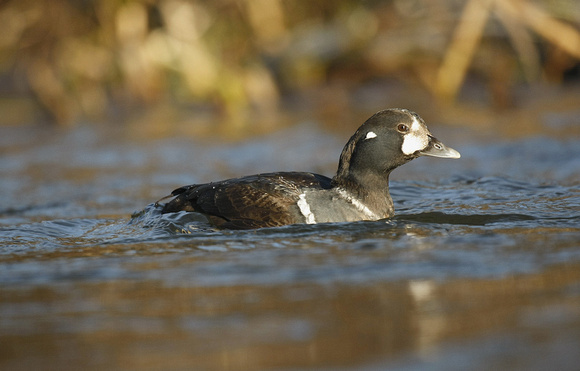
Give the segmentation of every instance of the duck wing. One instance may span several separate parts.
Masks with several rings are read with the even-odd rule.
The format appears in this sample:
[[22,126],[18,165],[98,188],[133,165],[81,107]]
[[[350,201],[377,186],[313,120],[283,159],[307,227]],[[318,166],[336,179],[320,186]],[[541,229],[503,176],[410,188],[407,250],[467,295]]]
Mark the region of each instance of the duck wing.
[[284,173],[267,173],[225,180],[217,182],[190,185],[178,188],[172,192],[173,199],[163,206],[163,213],[183,211],[198,212],[206,215],[212,223],[221,228],[238,229],[248,229],[279,226],[304,222],[304,218],[296,204],[301,193],[307,188],[330,188],[330,178],[311,173],[286,172]]

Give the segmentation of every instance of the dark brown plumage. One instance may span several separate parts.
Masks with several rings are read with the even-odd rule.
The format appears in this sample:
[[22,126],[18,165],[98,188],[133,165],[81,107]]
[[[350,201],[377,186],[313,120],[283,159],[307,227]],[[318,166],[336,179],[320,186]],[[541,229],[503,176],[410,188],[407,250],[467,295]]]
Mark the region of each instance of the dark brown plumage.
[[266,173],[212,183],[186,186],[174,190],[171,195],[176,197],[163,206],[163,213],[183,211],[198,212],[205,214],[212,223],[218,227],[232,229],[247,229],[278,226],[295,223],[300,213],[296,201],[301,193],[302,188],[330,188],[330,179],[320,175],[309,173],[287,172]]

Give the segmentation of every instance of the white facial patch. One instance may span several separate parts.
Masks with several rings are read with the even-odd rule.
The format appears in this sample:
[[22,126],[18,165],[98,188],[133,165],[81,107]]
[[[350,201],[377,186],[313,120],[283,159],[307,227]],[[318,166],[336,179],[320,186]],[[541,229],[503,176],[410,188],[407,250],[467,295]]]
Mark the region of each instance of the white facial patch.
[[365,139],[365,140],[370,139],[377,137],[377,134],[371,131],[369,131],[366,136]]
[[302,193],[299,197],[297,204],[301,212],[305,218],[307,224],[316,224],[316,221],[314,215],[311,210],[310,206],[306,200],[306,194]]
[[408,132],[403,136],[403,143],[401,148],[402,152],[406,155],[411,155],[416,152],[425,149],[428,145],[429,141],[428,136],[428,132],[424,126],[413,116],[413,120]]

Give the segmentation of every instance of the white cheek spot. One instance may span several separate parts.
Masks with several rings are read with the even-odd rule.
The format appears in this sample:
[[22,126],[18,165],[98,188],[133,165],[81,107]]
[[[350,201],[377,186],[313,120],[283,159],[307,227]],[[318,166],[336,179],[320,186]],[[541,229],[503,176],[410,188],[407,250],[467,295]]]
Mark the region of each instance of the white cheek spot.
[[413,116],[413,121],[411,126],[409,132],[403,136],[403,143],[401,148],[402,152],[406,155],[411,155],[418,151],[423,150],[427,147],[429,142],[427,132],[426,134],[425,130],[417,120]]
[[411,155],[416,152],[425,149],[428,143],[426,139],[421,136],[415,135],[413,133],[409,133],[404,136],[402,148],[402,152],[406,155]]
[[370,139],[377,137],[377,134],[372,131],[369,131],[366,136],[365,139],[365,140]]
[[302,192],[299,197],[297,204],[301,212],[305,218],[307,224],[316,224],[315,218],[306,199],[306,194]]

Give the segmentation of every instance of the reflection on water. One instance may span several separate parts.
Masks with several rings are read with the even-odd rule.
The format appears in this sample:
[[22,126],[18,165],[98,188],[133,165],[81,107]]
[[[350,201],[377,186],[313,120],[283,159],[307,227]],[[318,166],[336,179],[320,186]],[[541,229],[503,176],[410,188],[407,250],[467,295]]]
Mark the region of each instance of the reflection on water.
[[[86,128],[41,140],[33,135],[22,140],[23,147],[5,146],[0,169],[0,344],[0,368],[12,370],[37,369],[105,369],[294,370],[299,369],[356,370],[576,369],[580,359],[580,190],[578,184],[580,143],[574,139],[552,140],[522,139],[501,143],[469,143],[469,135],[458,139],[466,158],[452,164],[422,158],[396,171],[391,189],[398,215],[388,221],[291,226],[250,231],[218,231],[197,214],[160,215],[150,203],[180,184],[276,169],[316,170],[331,175],[342,141],[306,125],[299,130],[236,145],[231,148],[174,140],[137,143],[116,132],[95,132]],[[290,157],[290,149],[300,147],[300,158]],[[265,162],[255,165],[254,149]],[[174,162],[176,158],[196,158],[200,161]],[[279,157],[263,155],[276,150]]]
[[[417,364],[438,364],[440,369],[450,369],[448,358],[463,360],[455,369],[487,359],[498,366],[513,369],[544,369],[545,363],[536,364],[540,353],[548,357],[560,357],[558,365],[566,365],[577,359],[577,352],[567,352],[580,346],[580,300],[579,295],[580,263],[546,270],[540,274],[516,275],[500,279],[457,279],[446,281],[418,279],[348,284],[336,283],[300,283],[220,285],[211,287],[195,286],[190,282],[165,284],[163,279],[109,279],[102,277],[96,282],[83,282],[83,277],[66,277],[49,284],[0,289],[0,307],[3,344],[2,360],[25,360],[32,369],[42,368],[43,362],[50,359],[56,369],[100,368],[177,369],[195,365],[200,369],[221,369],[244,370],[313,367],[336,368],[379,363],[383,368],[395,363],[414,370]],[[140,267],[154,275],[155,269],[167,263],[150,261]],[[187,262],[171,262],[172,267],[196,269],[192,259]],[[482,344],[486,347],[484,356],[480,351]]]

